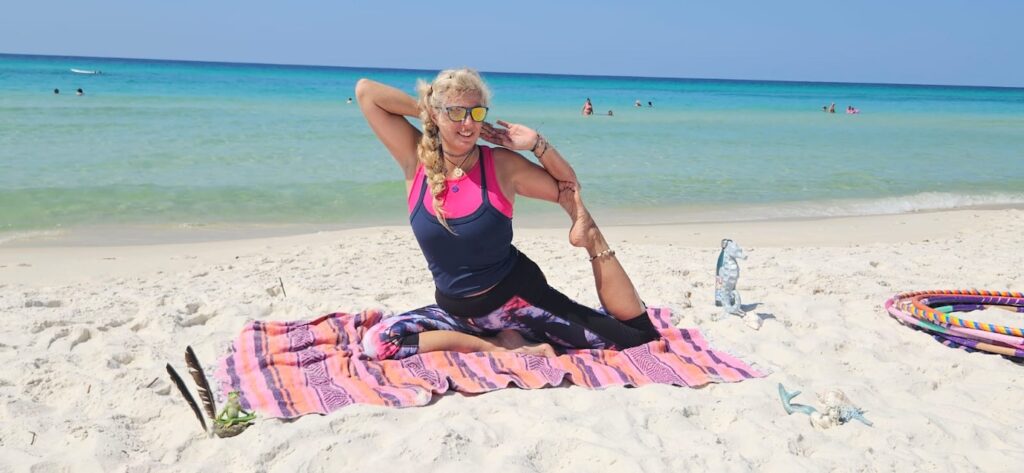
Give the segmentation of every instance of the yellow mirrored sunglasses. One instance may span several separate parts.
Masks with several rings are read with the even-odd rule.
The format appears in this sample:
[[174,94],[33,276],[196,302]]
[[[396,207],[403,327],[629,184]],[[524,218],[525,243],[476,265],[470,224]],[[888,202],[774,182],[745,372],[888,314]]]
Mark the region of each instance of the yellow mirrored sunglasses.
[[457,122],[461,122],[466,118],[467,114],[476,122],[483,122],[487,115],[489,108],[482,106],[469,107],[459,106],[447,106],[445,109],[450,120]]

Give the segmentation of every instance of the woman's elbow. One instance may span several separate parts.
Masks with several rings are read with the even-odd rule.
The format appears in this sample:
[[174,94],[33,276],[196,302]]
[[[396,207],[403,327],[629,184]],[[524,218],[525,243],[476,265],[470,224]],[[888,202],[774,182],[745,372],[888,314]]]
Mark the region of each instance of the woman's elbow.
[[357,82],[355,88],[355,96],[359,101],[363,101],[363,100],[369,92],[369,89],[372,87],[373,81],[369,79],[365,78],[360,78]]

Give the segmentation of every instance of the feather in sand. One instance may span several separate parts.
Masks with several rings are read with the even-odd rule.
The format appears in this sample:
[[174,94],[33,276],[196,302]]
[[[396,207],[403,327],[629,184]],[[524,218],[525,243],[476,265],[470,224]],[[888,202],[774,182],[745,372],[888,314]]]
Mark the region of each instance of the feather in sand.
[[197,385],[197,390],[207,415],[211,421],[215,420],[217,416],[216,411],[216,406],[211,389],[201,365],[198,360],[191,346],[187,346],[185,354],[185,359],[190,373]]
[[204,433],[208,432],[207,424],[203,417],[198,405],[182,379],[173,367],[168,362],[166,369],[172,380],[193,411],[195,415],[200,422],[202,426]]

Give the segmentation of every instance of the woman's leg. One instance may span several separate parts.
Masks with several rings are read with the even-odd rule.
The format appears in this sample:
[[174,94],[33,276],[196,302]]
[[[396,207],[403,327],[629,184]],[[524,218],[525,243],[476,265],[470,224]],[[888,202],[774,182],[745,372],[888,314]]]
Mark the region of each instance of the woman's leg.
[[505,333],[519,333],[531,340],[547,342],[558,347],[573,349],[623,349],[641,345],[660,338],[660,334],[651,326],[633,326],[632,321],[622,322],[609,315],[581,305],[541,281],[538,285],[525,288],[523,293],[514,297],[502,306],[487,314],[471,319],[476,326],[490,330],[501,330]]
[[608,313],[620,321],[628,321],[642,315],[646,318],[646,308],[626,272],[614,254],[604,253],[610,248],[603,235],[583,203],[580,194],[573,183],[559,182],[559,203],[566,210],[573,222],[569,237],[571,245],[585,248],[590,257],[599,256],[591,261],[594,276],[599,299],[602,305]]
[[420,353],[420,336],[426,332],[437,331],[443,331],[462,332],[470,335],[475,332],[472,327],[465,326],[436,306],[427,306],[385,318],[368,329],[363,338],[363,345],[364,351],[368,356],[378,359],[401,359]]
[[509,329],[503,329],[492,337],[478,336],[455,331],[439,330],[420,333],[418,337],[418,353],[423,353],[435,351],[452,351],[465,353],[478,352],[494,352],[509,351],[547,357],[557,356],[551,344],[528,342],[519,332]]
[[364,334],[363,341],[364,352],[369,356],[378,359],[402,359],[416,354],[437,351],[477,352],[492,351],[512,351],[543,356],[555,356],[554,350],[547,344],[529,343],[517,333],[511,330],[492,331],[475,326],[470,320],[451,316],[435,305],[431,305],[386,318],[372,327]]

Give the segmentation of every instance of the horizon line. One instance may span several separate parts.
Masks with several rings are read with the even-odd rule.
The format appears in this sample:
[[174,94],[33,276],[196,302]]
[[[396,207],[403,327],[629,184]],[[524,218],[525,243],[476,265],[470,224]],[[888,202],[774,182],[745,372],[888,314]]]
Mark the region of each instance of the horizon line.
[[[975,85],[967,84],[935,84],[883,82],[816,81],[781,79],[748,79],[701,77],[647,76],[639,76],[604,74],[575,74],[540,72],[494,71],[478,70],[484,74],[495,74],[574,77],[629,79],[640,79],[700,81],[763,82],[775,83],[841,85],[897,86],[916,87],[949,87],[1006,89],[1023,90],[1024,86]],[[443,69],[429,69],[398,67],[355,66],[259,62],[242,62],[184,59],[93,56],[83,56],[52,54],[12,53],[0,52],[0,56],[15,56],[61,58],[71,58],[168,62],[178,62],[207,64],[311,68],[334,69],[375,69],[410,72],[430,72],[435,73]]]

